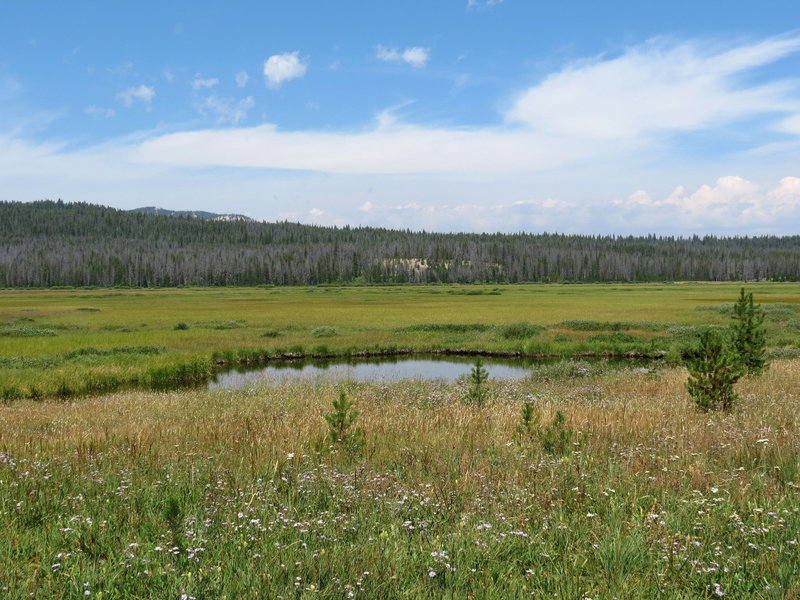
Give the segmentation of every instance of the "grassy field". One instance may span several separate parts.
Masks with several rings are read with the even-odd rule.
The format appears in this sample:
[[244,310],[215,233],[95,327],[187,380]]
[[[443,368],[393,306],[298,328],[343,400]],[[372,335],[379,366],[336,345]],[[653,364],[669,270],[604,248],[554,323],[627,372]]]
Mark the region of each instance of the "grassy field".
[[[694,284],[654,286],[552,286],[119,291],[93,290],[7,291],[0,293],[0,373],[7,398],[0,417],[0,591],[8,598],[561,598],[578,599],[721,598],[795,599],[800,597],[800,360],[796,359],[799,285],[763,284],[748,286],[765,308],[773,362],[766,374],[738,382],[739,402],[729,415],[697,412],[684,387],[686,371],[661,360],[646,368],[572,360],[540,367],[523,381],[489,381],[484,405],[469,400],[469,382],[333,383],[317,380],[235,390],[119,391],[79,399],[76,394],[118,384],[204,376],[218,360],[262,359],[302,353],[357,354],[367,351],[450,350],[563,354],[675,352],[695,338],[700,325],[726,326],[739,286]],[[360,413],[340,444],[330,441],[326,418],[342,391]]]
[[[489,397],[483,408],[464,402],[468,385],[417,381],[389,385],[304,383],[235,391],[127,392],[70,402],[18,403],[0,410],[0,588],[8,598],[523,598],[733,598],[788,599],[800,596],[800,464],[800,361],[780,359],[761,377],[740,382],[741,404],[731,415],[696,412],[683,387],[685,372],[671,369],[613,371],[567,363],[516,382],[489,382]],[[328,428],[325,418],[341,390],[355,403],[365,444],[353,448],[324,441]],[[527,401],[539,425],[525,429],[520,415]]]
[[[117,389],[126,384],[158,385],[206,378],[219,363],[260,362],[286,356],[345,356],[407,352],[481,352],[536,356],[640,355],[678,357],[681,350],[695,342],[700,325],[728,325],[731,302],[738,296],[739,286],[731,284],[671,284],[667,285],[572,285],[341,287],[246,289],[92,290],[0,291],[0,399],[11,401],[22,398],[64,397]],[[751,284],[747,287],[767,310],[768,345],[781,356],[796,355],[800,336],[800,284]]]

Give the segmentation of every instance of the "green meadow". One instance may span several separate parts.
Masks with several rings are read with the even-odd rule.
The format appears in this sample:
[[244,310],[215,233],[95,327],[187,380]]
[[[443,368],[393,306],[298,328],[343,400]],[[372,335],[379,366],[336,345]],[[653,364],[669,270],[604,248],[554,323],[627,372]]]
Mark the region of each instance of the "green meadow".
[[[571,285],[437,286],[118,290],[32,290],[0,292],[0,396],[4,401],[55,396],[66,397],[113,390],[127,385],[156,386],[203,380],[220,366],[296,357],[344,357],[374,354],[449,352],[548,357],[625,356],[662,357],[676,362],[683,350],[696,342],[698,326],[726,326],[740,286],[730,284],[670,284],[666,285]],[[793,356],[800,341],[800,285],[763,283],[747,286],[767,311],[768,343],[774,354]]]
[[[698,412],[685,389],[686,370],[675,362],[703,327],[727,327],[740,285],[675,284],[671,285],[562,285],[139,290],[0,291],[0,375],[5,396],[0,417],[0,591],[8,598],[493,598],[644,599],[747,598],[787,600],[800,597],[800,433],[799,284],[748,284],[764,310],[771,364],[764,374],[737,383],[738,402],[731,413]],[[233,362],[258,362],[302,355],[347,356],[408,351],[547,355],[564,357],[516,381],[488,380],[482,404],[474,402],[469,381],[337,382],[318,380],[276,383],[236,390],[150,389],[164,382],[198,379]],[[601,356],[653,356],[645,365],[584,360]],[[343,394],[352,404],[349,421],[334,419],[334,402]]]

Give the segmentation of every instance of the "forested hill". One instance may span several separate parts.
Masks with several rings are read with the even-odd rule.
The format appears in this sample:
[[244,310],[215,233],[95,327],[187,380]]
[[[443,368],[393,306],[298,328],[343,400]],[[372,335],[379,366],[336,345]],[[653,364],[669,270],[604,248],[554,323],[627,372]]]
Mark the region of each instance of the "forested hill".
[[250,218],[239,214],[220,214],[203,211],[178,211],[168,210],[150,206],[130,210],[129,212],[139,212],[149,214],[175,216],[187,216],[197,218],[213,220],[234,220],[253,221]]
[[783,237],[703,238],[570,236],[555,234],[446,234],[365,228],[333,228],[286,223],[267,223],[238,220],[225,221],[129,212],[89,204],[43,201],[31,203],[0,202],[0,287],[76,286],[279,285],[360,282],[451,282],[664,281],[687,280],[729,281],[762,279],[800,280],[800,236]]

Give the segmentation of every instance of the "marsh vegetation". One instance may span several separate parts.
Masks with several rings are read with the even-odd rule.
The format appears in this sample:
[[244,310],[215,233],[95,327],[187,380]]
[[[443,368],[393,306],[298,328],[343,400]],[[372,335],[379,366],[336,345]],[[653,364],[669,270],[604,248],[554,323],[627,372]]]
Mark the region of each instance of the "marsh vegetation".
[[[703,330],[728,330],[739,285],[601,285],[433,286],[384,288],[334,287],[263,289],[106,290],[0,291],[0,398],[6,401],[57,396],[66,398],[121,389],[126,386],[157,387],[204,381],[223,368],[305,358],[349,358],[422,354],[543,358],[624,357],[647,358],[677,364],[698,344]],[[752,287],[764,312],[768,355],[789,358],[800,354],[800,305],[795,284],[759,284]]]
[[[0,314],[7,325],[52,331],[57,335],[0,336],[3,385],[21,392],[0,408],[0,587],[8,598],[280,597],[319,598],[559,597],[564,598],[795,598],[800,592],[800,394],[796,287],[773,284],[755,288],[763,307],[770,366],[762,375],[741,377],[735,387],[740,400],[727,412],[699,412],[686,389],[687,369],[669,359],[698,343],[702,331],[728,329],[738,286],[520,286],[493,288],[493,295],[448,294],[449,288],[135,291],[73,290],[0,294]],[[211,373],[216,364],[309,354],[323,341],[330,356],[424,350],[487,354],[548,353],[574,358],[544,365],[517,381],[486,377],[478,364],[473,375],[450,382],[420,379],[392,382],[310,379],[221,390],[119,391],[79,398],[80,382],[185,378]],[[648,368],[619,368],[574,357],[580,354],[638,354],[637,347],[666,355]]]

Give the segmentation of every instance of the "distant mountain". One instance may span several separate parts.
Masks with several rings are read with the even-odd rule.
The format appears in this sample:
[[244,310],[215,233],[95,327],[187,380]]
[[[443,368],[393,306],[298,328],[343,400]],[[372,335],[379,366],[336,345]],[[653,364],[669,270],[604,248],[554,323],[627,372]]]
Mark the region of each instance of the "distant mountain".
[[149,206],[151,207],[142,207],[130,210],[128,212],[167,216],[175,216],[182,217],[186,216],[200,219],[220,221],[240,221],[251,222],[254,220],[244,215],[236,214],[220,214],[203,211],[176,211]]

